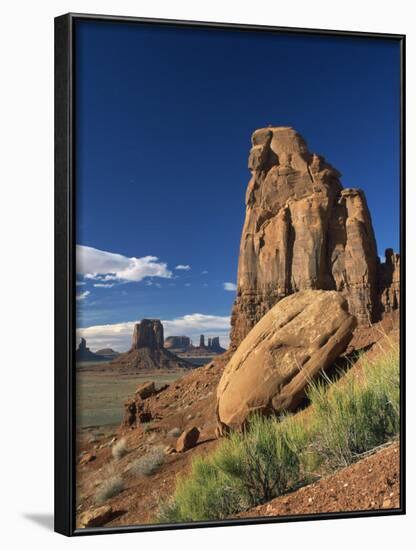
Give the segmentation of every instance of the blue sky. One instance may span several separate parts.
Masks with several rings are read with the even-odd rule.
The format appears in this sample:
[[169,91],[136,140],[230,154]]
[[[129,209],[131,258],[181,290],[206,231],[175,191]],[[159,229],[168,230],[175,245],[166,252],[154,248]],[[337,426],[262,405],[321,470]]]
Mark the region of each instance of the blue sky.
[[[103,344],[126,348],[132,321],[149,316],[167,321],[168,332],[195,335],[201,331],[227,339],[227,326],[234,295],[240,235],[244,218],[244,194],[250,175],[246,166],[252,131],[271,124],[293,127],[305,137],[311,151],[321,154],[342,173],[342,185],[364,189],[372,215],[380,256],[386,247],[399,248],[399,46],[397,41],[187,29],[108,22],[77,22],[76,41],[76,146],[77,238],[85,265],[78,279],[78,328],[90,327],[86,334],[94,348]],[[97,265],[104,266],[94,280],[90,275]],[[116,278],[105,277],[104,269],[119,273]]]

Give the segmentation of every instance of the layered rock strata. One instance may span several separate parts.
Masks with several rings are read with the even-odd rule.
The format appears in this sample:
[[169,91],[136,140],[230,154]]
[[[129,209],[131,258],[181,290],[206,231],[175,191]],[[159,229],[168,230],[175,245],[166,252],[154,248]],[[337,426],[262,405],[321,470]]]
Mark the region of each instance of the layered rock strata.
[[[340,173],[322,157],[309,151],[303,138],[291,127],[270,127],[254,131],[248,165],[252,175],[246,194],[246,215],[241,240],[238,269],[237,295],[232,314],[231,346],[234,350],[250,330],[279,300],[295,292],[310,289],[336,290],[346,296],[350,313],[356,317],[359,324],[364,325],[376,321],[386,308],[395,308],[397,303],[397,269],[394,283],[390,265],[384,268],[380,267],[371,218],[364,193],[358,189],[343,189],[340,180]],[[388,286],[381,287],[377,277],[381,271]]]

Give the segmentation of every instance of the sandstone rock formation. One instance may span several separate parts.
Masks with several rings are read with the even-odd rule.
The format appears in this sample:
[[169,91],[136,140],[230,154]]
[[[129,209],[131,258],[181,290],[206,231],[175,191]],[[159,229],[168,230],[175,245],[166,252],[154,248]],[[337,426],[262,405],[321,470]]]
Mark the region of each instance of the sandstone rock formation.
[[385,252],[385,263],[380,263],[378,267],[379,293],[383,309],[386,312],[391,312],[399,308],[400,304],[400,254],[394,253],[392,249],[387,249]]
[[91,351],[86,342],[85,338],[81,338],[79,345],[75,353],[76,362],[104,361],[106,360],[106,358]]
[[156,349],[160,349],[164,347],[164,339],[163,326],[159,319],[144,319],[139,323],[135,324],[132,341],[132,350],[143,348]]
[[84,528],[98,527],[103,525],[112,519],[113,514],[113,510],[111,506],[107,505],[102,506],[89,510],[81,514],[79,521],[79,527]]
[[191,343],[190,338],[186,336],[171,336],[167,338],[166,338],[164,343],[164,347],[167,349],[172,349],[185,351],[190,347]]
[[208,350],[209,350],[216,353],[223,353],[227,350],[221,347],[219,337],[213,337],[209,339],[208,344]]
[[154,382],[149,381],[141,384],[137,387],[134,397],[130,398],[124,405],[125,410],[122,427],[127,428],[135,428],[139,424],[150,422],[153,418],[152,414],[147,405],[146,400],[159,392],[164,390],[168,386],[164,386],[157,391]]
[[152,319],[144,319],[139,323],[135,324],[133,333],[131,349],[127,352],[121,354],[111,362],[111,366],[119,368],[124,371],[131,370],[157,370],[161,369],[174,370],[195,367],[191,363],[175,355],[168,350],[164,348],[163,326],[160,320]]
[[151,381],[147,382],[145,382],[141,384],[136,388],[135,395],[139,397],[139,398],[143,400],[148,398],[155,394],[156,390],[155,383]]
[[185,336],[171,336],[165,339],[164,345],[166,349],[168,349],[182,357],[192,357],[196,356],[220,354],[226,351],[220,344],[220,340],[218,336],[205,338],[205,335],[201,334],[199,340],[199,346],[196,347],[192,345],[190,338]]
[[301,290],[312,289],[337,290],[346,297],[350,311],[361,325],[376,321],[384,310],[396,307],[398,269],[394,283],[388,284],[391,265],[381,269],[385,276],[384,298],[381,300],[378,279],[379,270],[376,244],[370,215],[364,194],[360,189],[342,189],[339,172],[320,156],[309,152],[305,141],[294,129],[287,127],[270,127],[257,130],[253,133],[249,162],[252,177],[248,185],[246,196],[246,217],[242,233],[239,259],[237,296],[232,313],[231,345],[234,350],[251,329],[273,305],[286,296]]
[[217,393],[217,406],[218,436],[230,429],[242,429],[250,413],[257,411],[263,414],[273,414],[296,408],[305,396],[305,389],[309,382],[328,366],[332,364],[348,345],[357,320],[349,314],[347,300],[337,291],[308,290],[298,292],[278,302],[255,326],[243,340],[227,365],[218,386]]

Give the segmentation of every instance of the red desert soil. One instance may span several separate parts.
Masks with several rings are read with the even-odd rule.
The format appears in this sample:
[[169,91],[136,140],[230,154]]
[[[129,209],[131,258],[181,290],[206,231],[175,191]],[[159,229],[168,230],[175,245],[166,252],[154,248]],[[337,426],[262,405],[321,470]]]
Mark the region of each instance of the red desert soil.
[[[77,439],[77,520],[82,513],[95,507],[94,497],[100,484],[113,475],[121,475],[125,485],[124,490],[118,495],[105,501],[113,508],[113,519],[106,526],[141,524],[153,522],[160,504],[165,501],[173,494],[177,475],[186,475],[189,471],[191,461],[195,456],[210,454],[219,443],[215,438],[216,419],[215,414],[217,384],[231,354],[228,352],[215,358],[210,364],[193,370],[156,395],[145,400],[154,417],[150,424],[142,424],[133,429],[105,427],[79,431]],[[398,445],[379,453],[311,486],[306,487],[279,500],[278,514],[294,514],[325,511],[378,508],[383,506],[384,497],[391,499],[391,507],[398,507],[398,470]],[[174,447],[178,436],[169,433],[173,428],[180,432],[195,425],[201,431],[198,446],[183,453],[168,454],[164,463],[156,473],[146,477],[133,476],[128,470],[132,462],[157,448]],[[393,328],[396,324],[390,327],[376,325],[364,333],[357,333],[355,350],[364,347],[368,349],[385,334],[384,328]],[[120,460],[113,460],[110,446],[114,436],[118,439],[125,437],[129,453]],[[372,468],[374,472],[360,470],[361,464],[375,461],[388,455],[394,462],[386,462],[383,468]],[[382,483],[376,472],[397,484],[389,491],[387,482]],[[96,458],[84,464],[79,463],[88,451]],[[377,344],[365,355],[375,355],[381,351]],[[357,470],[359,472],[354,483],[349,476]],[[246,514],[271,515],[264,510],[260,513],[253,511]],[[286,499],[294,504],[288,508],[282,503]],[[300,506],[305,497],[305,507]],[[360,493],[362,501],[357,498]]]
[[[187,474],[192,458],[199,455],[204,455],[213,451],[218,442],[215,438],[216,421],[215,417],[216,389],[218,382],[229,356],[224,353],[208,365],[193,370],[158,394],[145,400],[152,413],[154,420],[148,424],[139,425],[133,429],[104,427],[93,430],[99,434],[92,438],[92,430],[79,430],[77,440],[77,456],[79,457],[77,469],[77,519],[85,511],[95,506],[94,496],[101,482],[115,475],[121,475],[126,487],[119,495],[108,500],[114,512],[114,518],[106,526],[139,524],[153,522],[160,503],[166,500],[174,491],[177,475]],[[164,463],[156,473],[146,477],[133,476],[127,472],[133,461],[161,447],[175,446],[178,435],[170,435],[170,431],[176,428],[180,432],[195,425],[201,432],[197,446],[189,451],[167,455]],[[125,437],[129,453],[120,460],[113,460],[111,452],[110,443],[115,435],[118,440]],[[96,458],[84,465],[80,462],[86,453],[92,453]]]
[[395,442],[389,446],[327,477],[294,492],[277,498],[267,503],[240,514],[239,517],[248,518],[338,512],[389,509],[396,509],[400,507],[400,450],[399,443]]

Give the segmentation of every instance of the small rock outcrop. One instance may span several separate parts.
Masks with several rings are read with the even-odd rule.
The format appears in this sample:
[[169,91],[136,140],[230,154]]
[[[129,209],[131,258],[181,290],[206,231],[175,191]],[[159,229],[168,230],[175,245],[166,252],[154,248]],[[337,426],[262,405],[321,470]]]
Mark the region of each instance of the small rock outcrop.
[[221,435],[229,429],[240,430],[244,427],[249,415],[256,411],[266,415],[278,413],[285,410],[294,410],[305,396],[305,388],[320,372],[332,364],[347,347],[356,324],[356,319],[349,314],[347,301],[341,294],[335,291],[308,290],[296,293],[278,302],[255,326],[248,334],[235,352],[224,371],[217,389],[217,413],[218,429],[217,434]]
[[89,452],[89,453],[84,454],[79,461],[80,465],[84,465],[89,463],[95,460],[96,459],[96,455],[93,453]]
[[147,382],[145,382],[139,385],[136,390],[135,395],[139,397],[139,398],[143,400],[148,398],[155,394],[156,390],[155,383],[151,381]]
[[176,444],[176,452],[181,453],[186,451],[194,447],[197,443],[199,438],[200,432],[197,427],[193,427],[184,431],[179,437]]
[[[391,263],[381,270],[384,278],[391,281],[380,288],[377,250],[371,218],[364,193],[358,189],[343,189],[340,180],[340,173],[322,157],[309,151],[305,141],[292,127],[270,127],[257,130],[253,133],[248,165],[252,175],[246,194],[246,215],[241,240],[238,269],[237,297],[232,312],[231,348],[235,349],[253,327],[279,300],[298,291],[310,289],[336,290],[346,297],[350,311],[362,326],[376,321],[387,309],[397,307],[397,289],[391,275]],[[396,280],[399,273],[396,269]]]
[[79,521],[79,527],[84,528],[98,527],[103,525],[112,519],[113,513],[112,507],[108,505],[104,505],[97,508],[92,509],[85,512],[80,516]]

